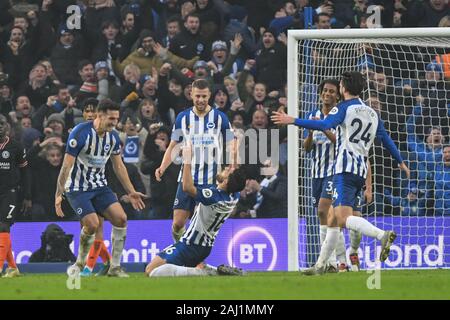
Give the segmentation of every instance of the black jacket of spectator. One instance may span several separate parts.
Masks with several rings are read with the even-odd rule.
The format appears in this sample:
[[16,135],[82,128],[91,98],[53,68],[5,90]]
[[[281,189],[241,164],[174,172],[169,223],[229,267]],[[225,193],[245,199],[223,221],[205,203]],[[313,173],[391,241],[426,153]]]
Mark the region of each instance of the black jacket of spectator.
[[45,159],[38,155],[42,149],[39,144],[32,147],[27,154],[31,170],[32,184],[32,203],[41,205],[44,209],[49,219],[56,219],[54,203],[54,196],[56,189],[57,181],[61,167],[61,165],[57,166],[53,166]]
[[151,202],[154,213],[153,218],[169,218],[172,211],[172,207],[178,185],[177,180],[180,169],[180,166],[173,163],[167,168],[160,182],[157,181],[155,177],[155,171],[161,164],[165,152],[159,150],[158,146],[154,143],[157,133],[148,135],[144,147],[144,153],[145,159],[141,165],[141,173],[150,175],[150,191],[152,200]]
[[209,56],[207,55],[207,51],[209,51],[207,47],[207,43],[200,34],[198,31],[195,35],[193,34],[184,27],[181,32],[174,37],[170,44],[169,50],[174,54],[185,59],[190,60],[196,56],[200,56],[202,60],[208,60]]
[[282,88],[286,81],[287,50],[285,45],[280,43],[276,41],[274,46],[270,48],[264,48],[256,53],[256,64],[257,68],[256,73],[256,78],[257,82],[261,82],[267,85],[267,93],[273,90],[277,90]]
[[46,103],[49,96],[56,94],[57,90],[53,82],[50,77],[47,77],[44,85],[38,88],[34,89],[32,87],[26,79],[26,83],[23,83],[19,90],[20,95],[24,95],[28,97],[32,106],[39,106]]
[[267,186],[262,188],[260,192],[263,197],[262,203],[257,210],[257,218],[278,218],[287,217],[287,177],[279,172],[276,179]]
[[204,9],[197,8],[195,12],[199,15],[200,21],[200,33],[205,40],[208,44],[208,52],[213,41],[218,39],[221,33],[222,29],[221,20],[221,16],[214,3],[213,0],[209,0],[208,3]]
[[80,83],[80,78],[78,72],[78,65],[79,61],[86,57],[83,43],[82,38],[76,37],[73,44],[70,48],[66,48],[58,41],[53,50],[50,58],[55,74],[61,83],[68,85],[74,85]]

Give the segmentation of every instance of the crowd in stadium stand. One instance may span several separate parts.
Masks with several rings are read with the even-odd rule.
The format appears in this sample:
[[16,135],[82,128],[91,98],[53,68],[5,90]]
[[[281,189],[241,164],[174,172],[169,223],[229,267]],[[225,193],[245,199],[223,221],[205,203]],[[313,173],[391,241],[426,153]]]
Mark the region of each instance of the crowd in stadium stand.
[[[108,176],[108,181],[131,219],[170,219],[180,166],[174,163],[168,168],[161,182],[156,181],[154,174],[170,141],[171,129],[177,114],[191,105],[190,89],[193,79],[203,78],[209,80],[212,96],[210,104],[226,113],[235,129],[271,129],[270,112],[286,108],[287,29],[304,29],[304,7],[314,7],[314,28],[367,28],[369,16],[368,5],[377,5],[381,10],[382,27],[450,27],[448,2],[441,0],[342,0],[338,1],[278,0],[58,0],[0,1],[0,112],[6,116],[11,125],[10,135],[22,142],[26,148],[32,173],[32,208],[17,219],[39,221],[58,220],[54,208],[54,194],[68,134],[73,127],[84,120],[83,115],[102,99],[109,98],[121,105],[121,120],[117,128],[123,145],[123,159],[136,190],[147,193],[149,197],[146,210],[140,212],[133,210],[122,187],[114,176]],[[376,200],[390,208],[402,207],[401,214],[450,214],[450,148],[444,146],[448,141],[449,90],[450,66],[448,52],[424,65],[424,83],[388,83],[394,78],[375,68],[371,69],[370,105],[379,111],[393,137],[407,157],[415,174],[408,186],[402,185],[395,172],[385,174],[395,178],[390,183],[381,180],[384,190],[376,190],[381,196]],[[265,176],[258,174],[248,182],[234,217],[287,217],[286,132],[280,131],[279,167],[267,162],[260,165],[269,172]],[[443,121],[438,123],[429,123],[430,114]],[[77,16],[75,9],[66,9],[75,4],[82,16]],[[68,214],[65,219],[76,219],[75,214]],[[79,23],[79,28],[72,29],[70,25]],[[384,163],[388,169],[394,166],[390,163]],[[419,204],[430,199],[434,203]],[[373,163],[385,162],[386,157]],[[416,127],[423,131],[420,136]]]

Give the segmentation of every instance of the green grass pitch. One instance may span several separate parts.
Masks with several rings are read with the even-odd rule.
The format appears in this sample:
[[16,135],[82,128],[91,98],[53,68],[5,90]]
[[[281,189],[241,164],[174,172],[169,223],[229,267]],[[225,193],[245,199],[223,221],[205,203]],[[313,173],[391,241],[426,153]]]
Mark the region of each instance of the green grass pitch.
[[368,278],[372,275],[364,271],[357,273],[327,274],[323,276],[306,277],[294,272],[259,272],[249,273],[243,277],[229,277],[225,276],[209,277],[161,278],[147,278],[142,274],[131,274],[131,278],[111,278],[101,277],[81,278],[81,288],[77,290],[68,290],[66,284],[67,277],[62,274],[27,274],[19,278],[6,279],[0,277],[0,300],[11,299],[146,299],[178,300],[241,299],[257,300],[266,299],[286,300],[293,299],[436,299],[450,299],[450,270],[403,270],[401,271],[381,271],[381,289],[368,290],[367,285]]

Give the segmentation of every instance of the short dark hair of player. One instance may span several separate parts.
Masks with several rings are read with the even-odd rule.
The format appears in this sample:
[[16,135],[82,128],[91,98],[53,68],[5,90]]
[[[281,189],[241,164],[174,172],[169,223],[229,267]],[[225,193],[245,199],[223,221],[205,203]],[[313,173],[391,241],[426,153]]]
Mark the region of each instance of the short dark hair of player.
[[239,192],[245,188],[247,177],[245,169],[241,167],[236,169],[228,176],[227,188],[227,192],[231,194],[232,193]]
[[82,111],[84,112],[88,107],[92,107],[95,112],[99,103],[99,101],[97,99],[93,98],[88,98],[83,101]]
[[198,79],[192,82],[192,88],[203,89],[209,88],[209,84],[207,80],[203,79]]
[[366,85],[366,81],[364,77],[360,72],[356,71],[347,71],[342,74],[341,80],[344,89],[350,93],[352,95],[356,96],[360,96],[362,93]]
[[92,62],[86,59],[83,60],[78,63],[78,71],[82,71],[84,67],[90,64],[93,65]]
[[338,96],[339,94],[339,89],[340,85],[338,80],[333,78],[329,78],[322,81],[319,86],[319,94],[322,94],[323,89],[325,85],[326,84],[330,84],[335,86],[337,90]]
[[111,111],[120,111],[120,105],[110,99],[104,99],[99,103],[97,108],[97,112],[101,112],[105,113],[110,110]]

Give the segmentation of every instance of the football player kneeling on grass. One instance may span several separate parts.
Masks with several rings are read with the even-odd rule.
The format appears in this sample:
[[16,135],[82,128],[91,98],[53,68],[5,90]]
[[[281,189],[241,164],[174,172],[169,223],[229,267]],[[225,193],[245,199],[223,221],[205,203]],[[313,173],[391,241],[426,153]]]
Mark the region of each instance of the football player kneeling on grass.
[[168,247],[156,256],[147,266],[145,272],[149,277],[174,276],[196,276],[219,275],[243,275],[243,271],[238,268],[222,265],[216,268],[205,264],[203,268],[195,268],[209,256],[218,232],[223,224],[233,211],[239,199],[240,192],[246,185],[246,174],[242,168],[235,169],[230,166],[221,171],[217,176],[218,185],[206,188],[194,185],[191,173],[191,159],[192,155],[191,146],[183,148],[183,170],[182,183],[183,191],[193,197],[198,203],[189,227],[182,236],[179,242]]

